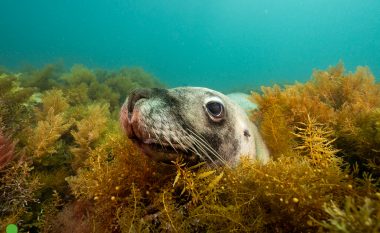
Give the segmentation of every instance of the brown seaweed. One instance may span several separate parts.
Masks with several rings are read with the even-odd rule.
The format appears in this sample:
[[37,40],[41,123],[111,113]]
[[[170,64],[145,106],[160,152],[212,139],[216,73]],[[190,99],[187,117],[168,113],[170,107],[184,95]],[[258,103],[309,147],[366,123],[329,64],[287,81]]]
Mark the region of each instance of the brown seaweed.
[[[114,114],[129,91],[137,87],[152,87],[162,85],[151,75],[138,68],[127,68],[117,71],[93,70],[78,64],[67,72],[57,66],[47,66],[40,70],[26,72],[20,76],[6,73],[0,77],[0,115],[4,131],[0,138],[0,232],[8,223],[15,223],[25,232],[229,232],[376,232],[379,228],[380,217],[379,197],[380,87],[367,67],[360,67],[353,73],[346,73],[341,63],[325,71],[315,70],[311,81],[285,86],[263,87],[261,93],[252,93],[252,99],[260,108],[252,114],[252,120],[257,123],[273,157],[268,164],[262,165],[244,158],[235,168],[219,167],[210,167],[203,163],[191,166],[179,158],[170,165],[155,163],[141,153],[131,141],[122,134]],[[13,154],[22,154],[22,158],[14,158]],[[12,139],[3,136],[12,135]]]
[[0,130],[0,171],[5,167],[14,159],[14,155],[15,143],[11,141],[11,139],[4,136]]

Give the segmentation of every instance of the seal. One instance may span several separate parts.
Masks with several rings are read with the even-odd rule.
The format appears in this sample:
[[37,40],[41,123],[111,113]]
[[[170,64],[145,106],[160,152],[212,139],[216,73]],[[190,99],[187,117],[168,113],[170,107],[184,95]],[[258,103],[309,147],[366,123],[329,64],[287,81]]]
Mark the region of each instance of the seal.
[[215,165],[227,164],[232,165],[237,163],[243,155],[263,163],[269,161],[269,154],[266,146],[260,135],[256,126],[249,119],[244,109],[226,95],[210,89],[198,87],[179,87],[171,89],[161,89],[157,88],[147,89],[137,89],[131,92],[122,106],[120,113],[120,123],[127,136],[140,146],[143,152],[156,161],[169,162],[175,160],[180,154],[188,161],[202,160]]

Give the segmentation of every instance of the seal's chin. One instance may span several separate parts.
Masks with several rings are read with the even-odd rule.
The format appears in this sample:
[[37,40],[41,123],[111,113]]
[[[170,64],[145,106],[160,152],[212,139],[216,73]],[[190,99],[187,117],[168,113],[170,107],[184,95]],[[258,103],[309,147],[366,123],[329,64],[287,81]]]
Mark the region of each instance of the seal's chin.
[[180,157],[182,157],[187,160],[191,161],[196,160],[196,156],[192,153],[187,151],[185,151],[179,148],[175,149],[178,146],[174,145],[173,146],[169,145],[163,144],[153,142],[149,140],[142,140],[134,137],[133,141],[141,148],[142,152],[153,160],[160,162],[168,163],[171,164],[173,160],[174,161],[178,159]]
[[145,143],[139,140],[138,144],[141,149],[142,149],[143,153],[150,157],[151,159],[162,162],[169,163],[176,160],[180,155],[180,151],[175,151],[172,147],[168,146],[165,146],[154,143]]

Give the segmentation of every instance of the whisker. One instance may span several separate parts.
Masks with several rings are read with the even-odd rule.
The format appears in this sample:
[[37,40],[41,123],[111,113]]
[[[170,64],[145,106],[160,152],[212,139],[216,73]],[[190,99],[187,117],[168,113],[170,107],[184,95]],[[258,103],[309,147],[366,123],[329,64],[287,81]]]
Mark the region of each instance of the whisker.
[[165,135],[164,136],[165,141],[166,139],[166,143],[167,141],[174,150],[177,154],[178,154],[177,150],[175,148],[172,143],[171,144],[170,138]]
[[207,152],[204,147],[206,146],[201,143],[203,142],[201,142],[192,136],[192,137],[194,144],[198,146],[198,150],[199,148],[207,158],[216,166],[218,165],[216,163]]
[[204,161],[209,160],[213,166],[218,166],[218,163],[222,163],[224,165],[228,165],[227,161],[211,146],[203,136],[198,134],[192,128],[188,127],[185,129],[181,127],[180,134],[172,137],[164,133],[159,136],[158,133],[158,129],[154,126],[149,129],[145,124],[145,132],[147,132],[149,138],[151,137],[163,148],[169,144],[178,155],[178,146],[177,148],[172,144],[174,143],[180,146],[185,152],[189,151],[197,156]]
[[186,151],[189,149],[182,143],[187,143],[185,144],[190,145],[190,143],[186,137],[185,135],[183,138],[182,136],[182,140],[184,141],[179,140],[179,137],[174,137],[176,143],[177,143],[181,146],[184,151]]
[[191,145],[189,149],[190,149],[190,151],[197,155],[203,160],[205,160],[205,159],[201,153],[197,150],[197,148],[192,145]]
[[186,132],[183,132],[187,135],[185,136],[181,139],[185,141],[183,142],[186,142],[188,149],[189,150],[199,156],[203,160],[205,160],[204,156],[197,150],[202,148],[197,148],[194,144],[194,140],[192,136]]
[[[213,159],[210,157],[209,156],[207,152],[204,148],[205,147],[201,141],[200,141],[195,137],[187,132],[186,133],[186,139],[189,145],[192,147],[197,149],[201,155],[205,155],[208,158],[212,161]],[[205,158],[202,156],[203,160]]]
[[198,139],[197,141],[200,142],[202,142],[202,145],[219,160],[225,165],[228,165],[227,161],[218,154],[209,144],[203,137],[199,135],[189,128],[189,132],[193,134],[192,135]]
[[152,131],[155,136],[155,139],[158,141],[162,148],[163,148],[163,145],[160,139],[156,133],[155,130],[154,126]]

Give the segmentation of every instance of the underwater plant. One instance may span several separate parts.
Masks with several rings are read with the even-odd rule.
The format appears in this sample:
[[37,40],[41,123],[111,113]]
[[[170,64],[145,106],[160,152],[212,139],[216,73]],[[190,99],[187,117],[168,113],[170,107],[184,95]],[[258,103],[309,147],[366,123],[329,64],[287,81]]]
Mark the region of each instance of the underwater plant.
[[14,223],[22,222],[22,219],[25,219],[28,215],[32,214],[30,211],[30,207],[34,204],[38,202],[38,200],[36,197],[36,192],[41,186],[38,179],[35,177],[31,177],[31,173],[32,169],[26,162],[20,162],[15,164],[5,171],[5,174],[3,170],[0,179],[0,200],[1,204],[0,209],[0,229],[4,229],[7,224]]
[[155,172],[153,164],[145,157],[140,154],[139,150],[118,133],[111,133],[106,138],[106,140],[93,150],[88,152],[88,158],[85,162],[83,167],[79,169],[77,175],[67,179],[76,198],[82,202],[88,202],[92,203],[94,209],[94,213],[91,217],[96,219],[98,231],[107,231],[107,228],[117,226],[117,217],[116,213],[124,208],[130,203],[125,201],[131,196],[132,187],[136,190],[144,190],[153,194],[160,188],[159,182],[159,174]]
[[75,142],[76,146],[70,147],[70,151],[74,156],[72,163],[72,165],[75,170],[80,167],[83,162],[87,157],[88,153],[92,150],[93,145],[102,135],[105,131],[107,127],[107,122],[109,115],[108,109],[108,105],[89,105],[87,111],[86,118],[76,122],[76,126],[77,130],[71,132]]
[[2,74],[0,80],[0,124],[2,128],[2,131],[8,135],[13,135],[16,137],[20,137],[20,132],[29,122],[32,115],[30,106],[28,106],[28,102],[34,91],[34,88],[24,88],[20,87],[19,79],[18,76],[11,74]]
[[[94,101],[103,101],[109,103],[111,112],[115,109],[118,109],[120,104],[124,101],[124,97],[133,89],[140,87],[162,87],[163,85],[153,76],[140,68],[123,68],[118,71],[96,70],[92,70],[82,65],[75,65],[71,68],[70,72],[62,74],[59,79],[59,82],[63,82],[63,91],[67,90],[67,92],[72,94],[70,96],[76,95],[76,99],[81,99],[80,103],[88,103],[84,100],[88,99]],[[87,97],[82,95],[87,92]]]
[[353,73],[345,73],[342,63],[325,71],[314,71],[312,79],[308,82],[285,86],[263,87],[261,93],[253,93],[251,98],[260,108],[251,114],[251,120],[256,121],[274,159],[263,165],[245,158],[233,168],[224,166],[212,167],[203,162],[198,164],[188,164],[180,157],[170,165],[154,162],[146,156],[122,133],[115,115],[128,92],[137,87],[154,87],[162,85],[156,78],[139,68],[124,68],[117,71],[93,70],[81,65],[75,65],[68,72],[57,66],[48,66],[40,70],[30,70],[19,75],[3,72],[0,78],[0,116],[3,129],[0,139],[0,232],[10,223],[17,223],[21,232],[262,232],[378,232],[380,219],[379,192],[380,163],[379,158],[380,87],[367,68],[360,67]]
[[96,77],[94,73],[89,69],[83,65],[81,65],[77,64],[72,67],[69,73],[65,73],[59,78],[64,81],[69,85],[67,86],[77,86],[82,84],[86,84],[88,87],[91,83],[96,82]]
[[58,78],[63,69],[61,64],[47,64],[41,69],[30,69],[22,73],[21,78],[20,80],[23,87],[29,87],[38,88],[39,91],[43,91],[51,89],[59,85],[58,80]]
[[300,122],[307,122],[309,116],[332,130],[336,139],[333,143],[335,148],[339,150],[338,155],[344,158],[352,164],[358,163],[364,171],[368,171],[379,177],[380,173],[379,166],[379,139],[378,128],[380,100],[380,85],[375,80],[368,67],[358,67],[354,73],[345,73],[343,64],[339,63],[336,67],[331,67],[326,71],[318,70],[314,71],[312,79],[304,84],[297,83],[283,88],[278,86],[262,88],[262,93],[252,93],[252,100],[258,104],[260,112],[253,114],[252,119],[260,122],[260,129],[274,157],[281,155],[294,146],[296,135],[291,135]]
[[345,233],[354,232],[370,232],[374,233],[380,231],[380,220],[379,222],[380,208],[379,206],[380,202],[380,193],[377,193],[373,199],[368,197],[353,199],[355,198],[348,197],[345,202],[343,208],[338,207],[334,202],[329,203],[324,205],[325,210],[331,217],[327,220],[323,221],[320,223],[324,230],[326,230],[329,232]]
[[5,167],[14,159],[14,155],[15,143],[13,142],[11,142],[10,138],[5,137],[0,130],[0,171]]
[[337,138],[330,139],[333,135],[333,131],[322,124],[318,123],[315,119],[311,119],[309,115],[306,122],[300,122],[300,126],[296,127],[296,133],[292,133],[300,140],[301,140],[300,145],[294,149],[301,151],[301,154],[311,157],[312,162],[321,166],[329,166],[333,161],[338,150],[334,148],[332,144]]
[[69,106],[66,101],[62,95],[62,91],[58,90],[52,90],[46,92],[42,98],[42,109],[36,109],[35,114],[37,121],[37,126],[30,132],[35,136],[30,137],[29,144],[34,158],[40,158],[44,156],[53,154],[57,152],[56,143],[61,136],[68,130],[72,123],[69,120],[65,119],[64,112]]

